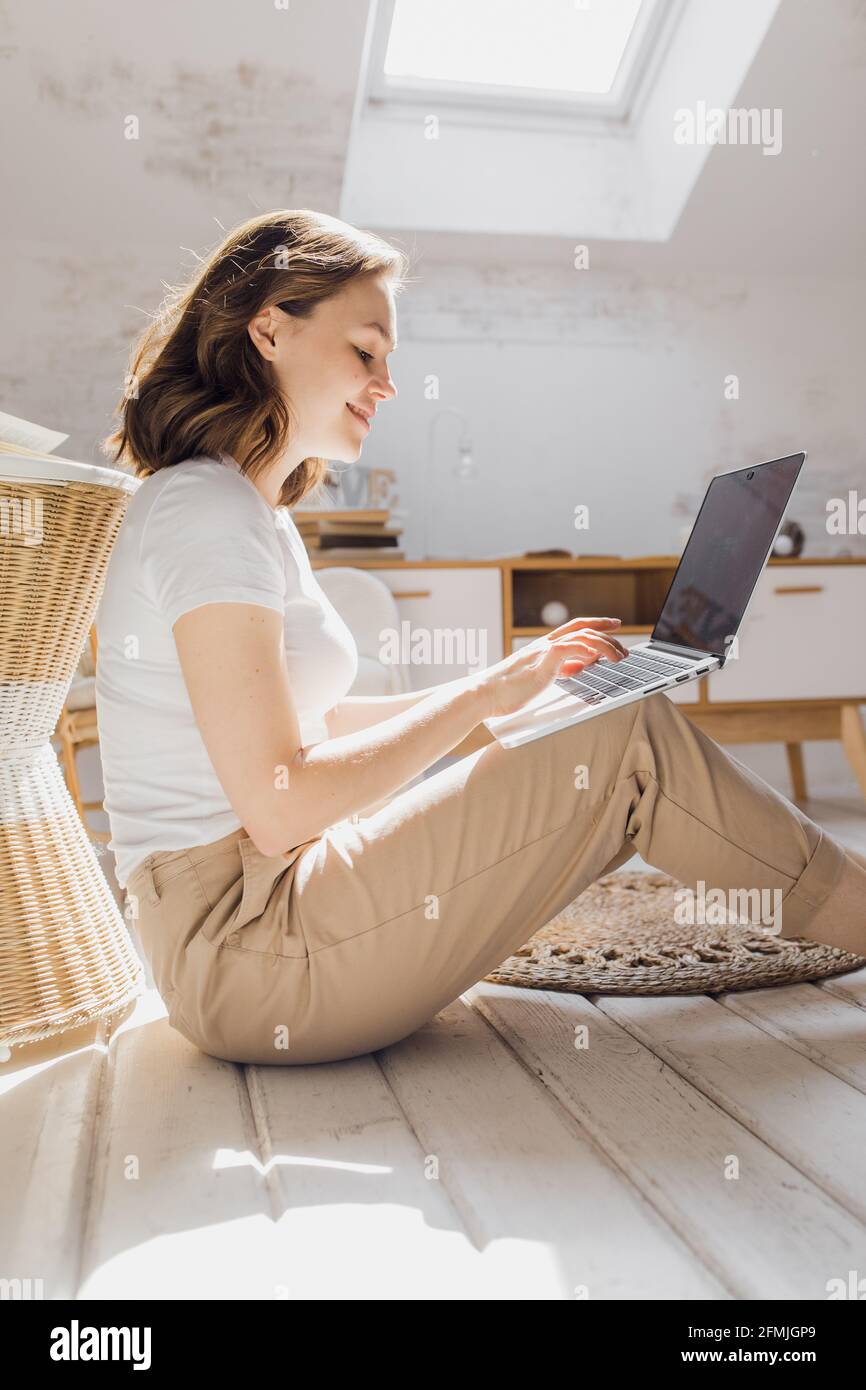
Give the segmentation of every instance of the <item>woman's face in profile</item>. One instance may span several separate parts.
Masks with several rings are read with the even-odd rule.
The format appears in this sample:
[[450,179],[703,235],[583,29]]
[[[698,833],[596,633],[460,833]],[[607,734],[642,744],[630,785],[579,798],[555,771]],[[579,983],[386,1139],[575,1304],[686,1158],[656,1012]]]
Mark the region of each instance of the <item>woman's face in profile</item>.
[[299,319],[274,306],[261,312],[248,328],[259,351],[272,362],[282,390],[290,402],[297,424],[290,446],[293,458],[320,457],[343,462],[357,462],[366,437],[375,426],[374,416],[382,404],[397,394],[386,359],[396,346],[396,321],[393,296],[383,276],[356,279],[334,296],[319,304],[309,319]]

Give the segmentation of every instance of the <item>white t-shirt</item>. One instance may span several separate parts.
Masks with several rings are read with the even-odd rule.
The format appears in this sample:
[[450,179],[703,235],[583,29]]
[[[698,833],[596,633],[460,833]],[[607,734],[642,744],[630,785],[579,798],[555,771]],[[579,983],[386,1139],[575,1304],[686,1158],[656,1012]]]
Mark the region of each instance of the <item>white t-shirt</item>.
[[358,652],[353,636],[315,579],[305,546],[287,508],[272,508],[229,455],[195,457],[159,471],[145,479],[131,499],[112,550],[96,620],[98,646],[95,691],[105,798],[118,881],[124,888],[133,868],[152,851],[188,848],[217,840],[242,824],[223,791],[198,730],[178,658],[172,626],[180,615],[207,603],[233,601],[263,605],[284,613],[286,663],[304,747],[329,737],[323,714],[344,697],[358,673]]

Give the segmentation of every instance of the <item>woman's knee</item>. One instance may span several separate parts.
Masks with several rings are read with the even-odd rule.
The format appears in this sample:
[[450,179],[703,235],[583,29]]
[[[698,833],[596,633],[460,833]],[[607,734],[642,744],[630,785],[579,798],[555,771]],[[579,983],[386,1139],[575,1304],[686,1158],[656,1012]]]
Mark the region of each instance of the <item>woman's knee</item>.
[[679,728],[692,728],[690,721],[664,691],[659,691],[637,702],[637,715],[633,729],[647,732],[651,742],[654,736],[661,736]]

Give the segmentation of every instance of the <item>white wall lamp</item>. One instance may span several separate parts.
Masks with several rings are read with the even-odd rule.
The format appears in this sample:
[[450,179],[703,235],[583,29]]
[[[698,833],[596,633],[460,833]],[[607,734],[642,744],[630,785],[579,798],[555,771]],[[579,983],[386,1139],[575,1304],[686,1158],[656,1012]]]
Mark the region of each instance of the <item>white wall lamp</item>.
[[[431,478],[434,474],[436,427],[440,420],[453,415],[461,424],[457,458],[452,465],[450,473],[459,488],[467,482],[474,481],[478,476],[478,469],[474,459],[467,418],[461,411],[451,407],[445,407],[436,414],[430,424],[423,480],[422,505],[422,559],[451,558],[463,558],[460,545],[451,545],[438,555],[431,555],[429,548],[433,531],[431,518],[436,492],[431,497]],[[457,500],[458,515],[465,516],[465,501],[458,493]],[[448,497],[453,515],[453,490],[449,490]]]

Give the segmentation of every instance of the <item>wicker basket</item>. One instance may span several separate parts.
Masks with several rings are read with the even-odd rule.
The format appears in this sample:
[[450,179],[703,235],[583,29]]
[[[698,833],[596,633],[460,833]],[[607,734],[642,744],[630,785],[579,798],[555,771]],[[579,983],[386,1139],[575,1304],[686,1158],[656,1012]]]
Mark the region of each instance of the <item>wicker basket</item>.
[[126,473],[86,464],[3,454],[0,458],[0,891],[0,1043],[10,1046],[32,1042],[121,1010],[144,989],[144,971],[93,848],[70,797],[51,740],[89,632],[105,578],[108,559],[127,506],[139,482]]

